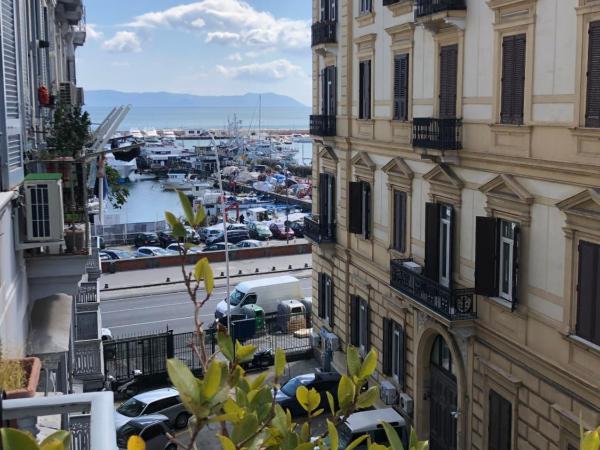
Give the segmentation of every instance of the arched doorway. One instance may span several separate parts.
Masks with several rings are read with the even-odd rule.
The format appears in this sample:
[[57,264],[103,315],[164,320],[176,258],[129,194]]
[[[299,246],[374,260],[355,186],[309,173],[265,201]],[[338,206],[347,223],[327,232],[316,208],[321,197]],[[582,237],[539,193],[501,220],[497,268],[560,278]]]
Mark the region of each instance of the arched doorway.
[[430,428],[430,450],[457,450],[457,391],[456,370],[450,350],[447,343],[441,335],[437,335],[432,346],[429,360],[430,376],[429,420]]

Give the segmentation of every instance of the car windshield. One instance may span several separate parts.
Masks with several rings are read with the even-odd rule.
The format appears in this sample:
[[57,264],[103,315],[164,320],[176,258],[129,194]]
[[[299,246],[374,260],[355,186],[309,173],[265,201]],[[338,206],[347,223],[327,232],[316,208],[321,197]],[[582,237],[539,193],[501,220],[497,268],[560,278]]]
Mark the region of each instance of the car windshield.
[[302,384],[299,378],[293,378],[287,382],[281,389],[281,391],[289,397],[295,397],[297,388],[302,385]]
[[117,410],[117,412],[125,416],[130,417],[138,417],[142,412],[146,406],[146,404],[134,398],[131,398],[121,405]]
[[237,306],[242,300],[243,299],[245,294],[242,292],[236,289],[230,295],[230,301],[231,305]]
[[141,431],[139,427],[130,423],[127,423],[121,427],[118,431],[118,440],[123,441],[121,442],[126,443],[129,438],[130,437],[134,435],[139,435],[140,431]]

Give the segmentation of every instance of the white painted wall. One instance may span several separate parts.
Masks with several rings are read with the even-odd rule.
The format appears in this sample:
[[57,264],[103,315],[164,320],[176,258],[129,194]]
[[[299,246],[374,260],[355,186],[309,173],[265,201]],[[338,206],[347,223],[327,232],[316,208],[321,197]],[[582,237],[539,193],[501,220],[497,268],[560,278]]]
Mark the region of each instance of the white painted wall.
[[[494,34],[493,25],[493,15],[486,2],[478,0],[469,0],[467,4],[467,12],[464,47],[463,97],[491,97],[493,93]],[[466,113],[463,117],[467,118]]]

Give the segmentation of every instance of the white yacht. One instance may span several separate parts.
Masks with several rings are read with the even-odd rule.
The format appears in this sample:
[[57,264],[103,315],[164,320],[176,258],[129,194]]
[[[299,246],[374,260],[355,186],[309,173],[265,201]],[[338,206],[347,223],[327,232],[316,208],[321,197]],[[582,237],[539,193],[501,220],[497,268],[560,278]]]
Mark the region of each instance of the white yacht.
[[116,159],[112,153],[105,153],[106,164],[118,171],[119,175],[119,181],[124,182],[129,181],[130,176],[137,168],[137,163],[135,158],[131,161],[121,161]]
[[161,140],[164,145],[174,145],[176,141],[176,135],[173,130],[163,130],[162,133],[162,138]]
[[132,128],[129,133],[134,139],[143,140],[144,138],[144,136],[140,130],[136,128]]
[[151,128],[153,129],[148,129],[144,130],[143,134],[145,142],[150,143],[160,143],[159,135],[158,134],[156,130],[156,129]]
[[192,190],[193,184],[197,181],[194,175],[189,175],[186,171],[176,170],[172,170],[167,174],[168,178],[160,182],[163,190],[176,190],[187,191]]

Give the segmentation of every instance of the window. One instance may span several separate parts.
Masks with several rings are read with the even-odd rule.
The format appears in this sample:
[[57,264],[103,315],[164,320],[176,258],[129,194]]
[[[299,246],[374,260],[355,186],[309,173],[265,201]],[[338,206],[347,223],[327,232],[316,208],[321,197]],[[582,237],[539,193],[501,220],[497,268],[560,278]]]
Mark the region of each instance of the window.
[[394,61],[394,104],[393,119],[395,120],[408,121],[409,76],[409,54],[401,54],[395,56]]
[[510,302],[513,308],[516,306],[518,289],[519,242],[520,228],[516,223],[492,217],[477,217],[476,228],[476,256],[475,279],[475,290],[477,294],[485,295],[491,297],[499,297]]
[[456,118],[457,90],[458,62],[458,44],[440,47],[440,70],[439,103],[439,118]]
[[337,0],[321,0],[321,21],[336,21],[337,17]]
[[426,237],[425,260],[425,275],[429,278],[438,282],[445,287],[450,287],[452,279],[453,267],[453,246],[454,224],[454,211],[452,206],[434,203],[426,203]]
[[512,404],[493,390],[489,391],[489,403],[488,450],[511,450],[512,430]]
[[325,231],[325,235],[330,236],[332,231],[330,225],[335,223],[336,210],[335,193],[335,178],[333,175],[326,173],[321,173],[319,176],[319,204],[320,224],[323,228],[321,232]]
[[440,205],[440,229],[439,272],[440,276],[439,281],[444,286],[449,287],[451,276],[451,254],[452,236],[451,232],[452,220],[452,207],[445,205]]
[[146,409],[145,414],[150,414],[159,412],[172,407],[176,405],[180,402],[176,396],[158,400],[150,403]]
[[362,14],[367,14],[371,12],[372,10],[372,0],[360,0],[359,9],[359,13]]
[[334,323],[334,308],[333,304],[334,300],[333,295],[333,285],[331,277],[328,275],[323,273],[319,273],[318,306],[319,310],[318,311],[319,317],[326,320],[331,328],[333,329]]
[[504,36],[502,46],[501,104],[501,123],[519,125],[523,123],[524,97],[526,55],[526,34]]
[[589,41],[587,79],[587,96],[585,121],[586,127],[591,127],[600,128],[600,21],[590,23],[589,32]]
[[162,435],[164,435],[164,430],[162,426],[157,424],[158,425],[153,425],[147,428],[142,432],[140,437],[146,441],[147,442],[148,442]]
[[350,221],[349,228],[350,232],[356,234],[361,234],[364,239],[370,239],[371,193],[371,188],[369,183],[364,181],[359,181],[357,182],[351,182],[349,189],[350,193],[349,214]]
[[392,244],[394,249],[402,253],[406,252],[406,244],[407,200],[407,194],[404,192],[394,191],[394,205],[393,240]]
[[584,241],[580,241],[579,246],[578,286],[577,287],[578,297],[577,312],[576,335],[599,346],[600,344],[600,245]]
[[369,351],[370,341],[370,337],[369,333],[370,327],[370,314],[368,302],[360,297],[354,296],[351,299],[351,315],[350,319],[351,327],[351,344],[359,348],[359,351],[364,355]]
[[402,388],[404,388],[405,382],[405,333],[403,327],[399,324],[392,320],[385,317],[383,319],[383,333],[384,337],[383,350],[383,373],[389,376],[393,376]]
[[322,70],[321,74],[323,86],[322,87],[322,115],[336,116],[337,112],[336,99],[336,81],[337,71],[335,66],[328,66]]
[[371,60],[360,61],[359,68],[359,119],[371,119]]

